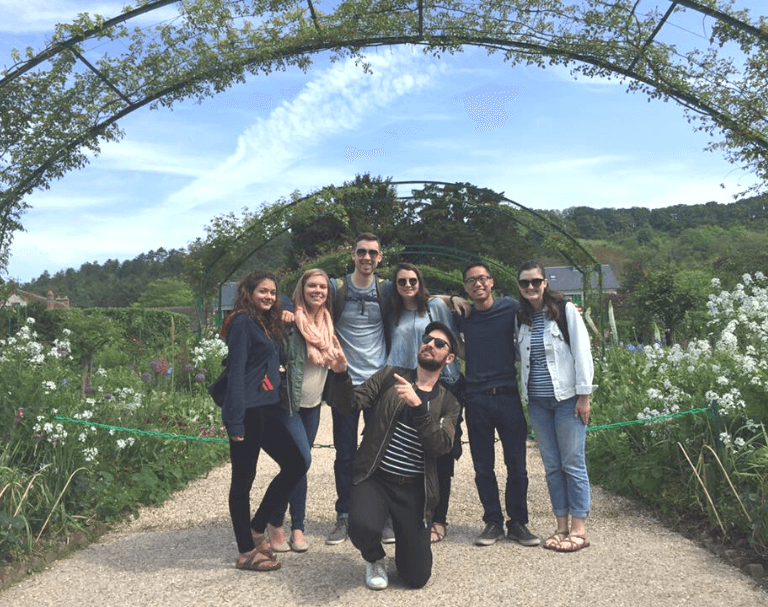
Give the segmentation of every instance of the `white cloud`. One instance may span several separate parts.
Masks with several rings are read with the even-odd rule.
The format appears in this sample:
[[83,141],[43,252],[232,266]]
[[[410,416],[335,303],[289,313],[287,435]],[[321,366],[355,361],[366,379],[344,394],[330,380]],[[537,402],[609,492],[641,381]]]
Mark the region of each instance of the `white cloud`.
[[128,171],[138,171],[192,177],[196,177],[209,166],[210,156],[204,153],[196,153],[196,148],[180,145],[174,145],[173,140],[169,141],[143,142],[127,139],[120,142],[109,142],[102,145],[99,157],[104,169]]
[[240,135],[234,153],[217,167],[170,197],[169,202],[174,205],[184,205],[188,208],[218,199],[224,199],[245,188],[274,181],[276,176],[306,157],[319,152],[321,145],[331,138],[357,129],[371,112],[382,108],[409,93],[427,86],[435,69],[420,59],[416,52],[407,48],[400,48],[369,56],[374,74],[366,74],[349,59],[317,73],[296,98],[289,102],[284,102],[265,119],[260,119]]

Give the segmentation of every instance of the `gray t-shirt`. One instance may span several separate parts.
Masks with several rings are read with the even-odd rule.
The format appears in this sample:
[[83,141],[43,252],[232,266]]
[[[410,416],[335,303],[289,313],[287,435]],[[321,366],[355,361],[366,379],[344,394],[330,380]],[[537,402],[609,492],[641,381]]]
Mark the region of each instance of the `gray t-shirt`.
[[348,371],[353,385],[360,385],[375,373],[386,365],[386,345],[381,307],[377,295],[376,284],[372,283],[370,287],[359,290],[348,276],[347,287],[347,298],[341,315],[336,324],[336,331],[348,364]]

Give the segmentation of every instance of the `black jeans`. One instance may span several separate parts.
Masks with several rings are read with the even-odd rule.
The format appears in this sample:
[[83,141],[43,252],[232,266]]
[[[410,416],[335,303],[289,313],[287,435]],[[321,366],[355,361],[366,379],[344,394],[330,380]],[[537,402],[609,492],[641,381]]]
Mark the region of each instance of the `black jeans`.
[[[232,471],[229,499],[229,508],[239,552],[243,553],[252,550],[254,546],[251,530],[263,533],[270,516],[288,499],[309,468],[309,462],[279,416],[279,405],[248,408],[245,412],[243,441],[229,441]],[[262,449],[279,465],[280,471],[270,483],[253,518],[250,514],[250,493],[255,477],[259,455]]]
[[384,557],[386,553],[381,543],[382,528],[387,517],[391,516],[396,540],[395,547],[395,558],[398,574],[405,584],[413,588],[422,588],[431,577],[432,557],[429,529],[424,522],[424,483],[422,478],[418,483],[401,485],[382,479],[375,474],[368,479],[353,486],[351,491],[348,533],[352,542],[367,562],[374,562]]

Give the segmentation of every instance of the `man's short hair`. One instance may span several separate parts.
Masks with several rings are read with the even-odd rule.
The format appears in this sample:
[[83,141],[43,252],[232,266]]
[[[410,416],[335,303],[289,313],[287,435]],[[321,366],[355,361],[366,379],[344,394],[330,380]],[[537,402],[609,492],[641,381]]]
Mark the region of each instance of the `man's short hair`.
[[376,241],[381,248],[381,241],[379,237],[375,234],[371,232],[362,232],[356,236],[355,241],[355,246],[362,241]]
[[456,338],[451,330],[448,326],[443,323],[439,321],[432,321],[426,326],[424,333],[427,334],[434,330],[438,330],[444,333],[448,337],[448,341],[450,346],[450,351],[455,354],[457,349],[457,342]]
[[475,267],[481,267],[485,269],[490,277],[492,277],[492,273],[490,269],[486,264],[482,262],[477,261],[469,264],[464,268],[462,275],[462,279],[465,279],[467,272],[471,269]]

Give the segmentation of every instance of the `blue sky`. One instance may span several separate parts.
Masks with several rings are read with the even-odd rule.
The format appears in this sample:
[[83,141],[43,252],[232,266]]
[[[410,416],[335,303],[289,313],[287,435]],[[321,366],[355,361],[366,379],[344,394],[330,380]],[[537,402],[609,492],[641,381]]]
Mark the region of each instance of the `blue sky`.
[[[156,248],[182,248],[204,233],[204,228],[216,215],[261,207],[297,190],[303,195],[329,184],[339,184],[364,171],[401,181],[463,181],[505,192],[507,197],[535,209],[564,209],[572,206],[657,208],[682,203],[726,202],[755,182],[755,176],[727,163],[719,153],[704,152],[709,137],[692,130],[679,106],[628,93],[617,81],[574,80],[563,68],[512,67],[478,48],[438,60],[424,56],[419,49],[402,48],[370,50],[373,76],[350,62],[330,63],[328,55],[317,56],[309,73],[291,70],[249,80],[200,105],[188,101],[169,110],[139,110],[120,123],[126,135],[118,144],[107,144],[86,168],[69,174],[27,199],[32,208],[21,218],[27,231],[15,235],[7,276],[23,281],[86,263],[130,259]],[[123,3],[109,0],[0,0],[0,65],[11,66],[10,48],[42,47],[57,22],[66,22],[81,11],[110,17],[118,14]],[[673,16],[663,33],[688,45],[705,44],[711,22],[683,14]],[[172,7],[143,16],[143,25],[156,24],[175,12]],[[737,0],[735,6],[749,8],[754,15],[766,12],[763,0]],[[666,0],[643,0],[641,4],[667,6]]]

